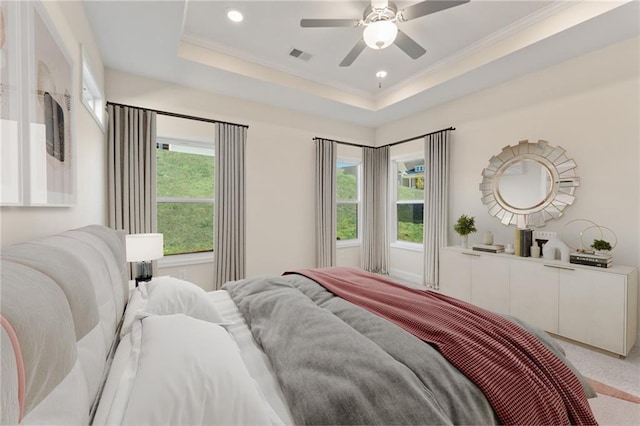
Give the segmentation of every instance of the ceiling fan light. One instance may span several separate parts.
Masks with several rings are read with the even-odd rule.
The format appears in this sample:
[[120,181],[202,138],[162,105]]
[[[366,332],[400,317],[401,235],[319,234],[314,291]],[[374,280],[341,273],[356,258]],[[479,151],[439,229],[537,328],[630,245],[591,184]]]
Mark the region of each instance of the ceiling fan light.
[[243,21],[243,16],[241,12],[237,10],[233,9],[227,11],[227,16],[230,21],[237,23]]
[[363,37],[366,44],[373,49],[384,49],[393,43],[397,35],[398,29],[394,22],[386,20],[371,22],[363,31]]

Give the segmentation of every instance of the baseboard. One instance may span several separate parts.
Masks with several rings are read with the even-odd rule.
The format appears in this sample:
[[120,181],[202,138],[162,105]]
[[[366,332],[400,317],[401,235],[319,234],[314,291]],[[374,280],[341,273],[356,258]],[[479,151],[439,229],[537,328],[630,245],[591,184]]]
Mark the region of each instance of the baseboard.
[[392,278],[397,278],[404,281],[420,286],[422,286],[422,276],[420,275],[410,273],[400,270],[391,268],[389,271],[389,276]]

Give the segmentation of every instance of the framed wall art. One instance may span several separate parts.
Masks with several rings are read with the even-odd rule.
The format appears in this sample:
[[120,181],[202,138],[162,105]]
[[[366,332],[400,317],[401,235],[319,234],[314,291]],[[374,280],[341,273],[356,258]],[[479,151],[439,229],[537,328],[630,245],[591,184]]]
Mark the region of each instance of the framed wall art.
[[[5,100],[3,91],[2,142],[3,163],[2,184],[3,193],[1,197],[3,205],[50,206],[70,206],[76,204],[76,175],[74,127],[76,113],[74,104],[77,74],[73,60],[41,2],[2,2],[5,34],[17,34],[16,42],[17,50],[12,49],[11,39],[7,37],[5,42],[7,49],[6,74],[3,48],[2,84],[17,90],[9,92],[6,102],[9,107],[6,117],[4,111]],[[15,100],[18,106],[17,113],[13,112],[11,104]],[[14,71],[20,76],[17,82],[12,79]],[[11,164],[4,174],[5,162]],[[16,185],[16,174],[20,181]],[[9,155],[4,159],[5,152]]]
[[27,13],[30,45],[27,50],[28,88],[27,104],[28,108],[29,137],[28,158],[29,178],[28,205],[75,205],[76,197],[75,170],[75,151],[73,125],[75,112],[73,103],[75,86],[74,77],[74,64],[41,3],[37,2],[27,2]]
[[20,39],[19,14],[20,4],[16,2],[1,2],[0,7],[0,148],[0,202],[4,205],[22,205],[22,160],[20,138],[22,120],[21,122],[20,98],[22,97],[19,72],[20,68]]

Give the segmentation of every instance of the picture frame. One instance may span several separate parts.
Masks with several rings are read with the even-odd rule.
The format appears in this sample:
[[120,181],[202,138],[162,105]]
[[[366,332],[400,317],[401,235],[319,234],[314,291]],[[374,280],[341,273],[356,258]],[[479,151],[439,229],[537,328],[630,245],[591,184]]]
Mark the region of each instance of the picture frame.
[[22,121],[21,100],[23,93],[20,75],[21,47],[22,32],[19,24],[21,8],[19,2],[1,2],[0,7],[0,139],[0,200],[0,205],[19,205],[23,204],[22,181],[22,151],[20,142],[22,130]]
[[[3,58],[2,83],[13,90],[1,102],[9,104],[8,116],[2,115],[3,163],[11,163],[7,173],[3,172],[0,179],[2,191],[0,198],[2,205],[60,207],[75,205],[77,194],[76,172],[75,119],[77,74],[76,65],[42,2],[2,2],[4,19],[3,30],[16,40],[15,47],[8,35],[2,49]],[[5,134],[11,142],[5,147]],[[12,102],[17,103],[18,107],[15,111]],[[4,160],[5,151],[9,154],[8,159]],[[16,82],[12,77],[13,73],[18,77]]]
[[28,27],[29,32],[27,53],[28,91],[27,103],[28,111],[28,140],[28,155],[28,204],[32,206],[65,206],[74,205],[76,201],[75,158],[74,105],[76,81],[74,77],[75,65],[73,60],[41,2],[27,2]]

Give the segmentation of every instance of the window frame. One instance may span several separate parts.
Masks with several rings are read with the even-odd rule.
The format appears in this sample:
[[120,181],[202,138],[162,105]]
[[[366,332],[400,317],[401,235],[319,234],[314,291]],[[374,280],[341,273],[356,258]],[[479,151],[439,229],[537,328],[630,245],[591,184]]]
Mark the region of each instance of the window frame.
[[398,183],[397,179],[398,173],[398,163],[416,160],[425,160],[423,152],[416,152],[394,157],[391,158],[391,172],[389,177],[391,190],[390,212],[391,225],[389,230],[390,246],[394,248],[399,248],[412,251],[424,252],[424,241],[419,243],[401,240],[398,239],[398,230],[397,209],[399,204],[418,204],[422,203],[423,207],[423,230],[424,228],[424,198],[421,200],[398,200]]
[[81,46],[82,65],[81,94],[81,101],[98,125],[103,133],[105,130],[105,99],[104,92],[98,84],[94,74],[92,68],[89,58],[83,46]]
[[[167,255],[163,256],[159,261],[159,267],[174,267],[213,262],[215,246],[212,251],[183,253]],[[171,137],[158,136],[156,139],[156,150],[159,149],[159,145],[164,144],[206,149],[213,151],[213,157],[215,162],[215,145],[214,141],[202,141]],[[213,198],[170,197],[164,197],[156,196],[156,206],[161,203],[211,203],[215,213],[215,187]],[[211,238],[214,239],[213,233]]]
[[338,156],[336,166],[336,186],[337,184],[337,172],[338,170],[337,163],[345,163],[354,165],[357,169],[356,178],[357,176],[357,200],[342,200],[338,199],[337,188],[336,189],[336,233],[338,224],[337,217],[337,208],[339,204],[355,204],[357,207],[357,223],[356,230],[357,236],[355,239],[343,240],[336,240],[336,248],[356,247],[361,245],[362,235],[361,226],[362,228],[362,159],[344,156]]

